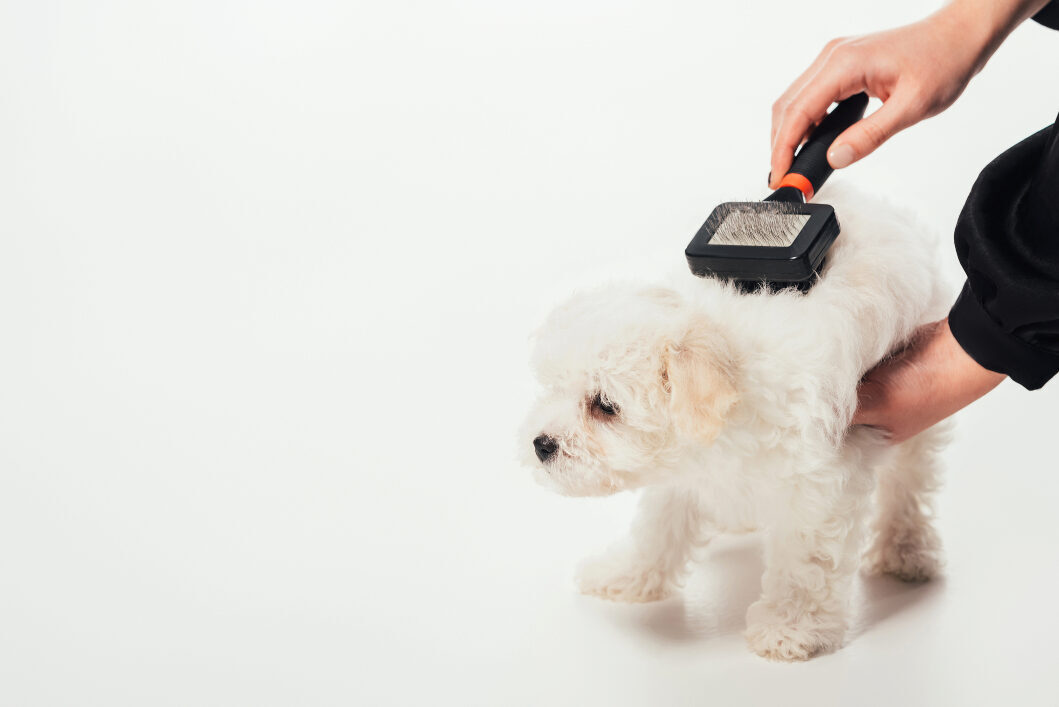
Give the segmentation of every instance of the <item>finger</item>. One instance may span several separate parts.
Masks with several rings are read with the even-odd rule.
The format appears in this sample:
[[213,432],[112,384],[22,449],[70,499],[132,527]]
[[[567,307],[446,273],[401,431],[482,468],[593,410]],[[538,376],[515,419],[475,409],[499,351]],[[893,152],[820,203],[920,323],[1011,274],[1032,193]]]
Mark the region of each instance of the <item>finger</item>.
[[856,123],[838,136],[828,151],[828,161],[833,168],[840,169],[850,165],[872,153],[899,131],[917,122],[912,102],[899,95],[893,95],[876,111]]
[[[885,380],[885,371],[880,371],[878,367],[866,374],[857,387],[857,405],[850,424],[859,424],[875,426],[879,426],[884,417],[882,413],[886,402],[886,388],[882,380]],[[880,372],[883,374],[881,380],[877,376]]]
[[771,156],[771,188],[777,188],[780,180],[785,176],[793,161],[794,153],[811,126],[820,122],[833,102],[841,100],[863,89],[862,85],[850,84],[847,77],[825,67],[820,71],[812,82],[784,109]]
[[871,401],[864,399],[865,394],[862,389],[859,393],[860,399],[852,417],[850,424],[854,425],[865,424],[870,425],[876,422],[876,418]]
[[770,146],[775,144],[776,137],[783,123],[784,111],[798,94],[803,90],[805,86],[818,72],[821,60],[819,57],[804,73],[795,80],[773,105],[770,138]]
[[784,108],[790,103],[793,98],[799,94],[820,69],[837,46],[846,39],[836,38],[827,43],[808,68],[796,78],[773,105],[772,112],[772,121],[770,137],[770,145],[774,144],[777,133],[782,122],[781,116]]

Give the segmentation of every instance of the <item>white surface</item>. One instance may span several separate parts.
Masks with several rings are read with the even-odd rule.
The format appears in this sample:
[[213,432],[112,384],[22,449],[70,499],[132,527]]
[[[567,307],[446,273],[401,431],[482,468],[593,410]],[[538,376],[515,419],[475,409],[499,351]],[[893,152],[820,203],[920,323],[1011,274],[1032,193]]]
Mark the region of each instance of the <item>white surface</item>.
[[[5,2],[0,7],[0,699],[4,705],[737,705],[1054,704],[1059,630],[1054,419],[1059,388],[1028,394],[1010,383],[964,415],[941,506],[950,562],[945,579],[919,588],[882,580],[865,584],[858,627],[847,649],[802,665],[773,665],[748,653],[739,634],[762,564],[753,538],[716,545],[682,597],[646,608],[609,605],[574,595],[570,579],[575,562],[622,534],[634,499],[570,500],[548,495],[514,461],[514,431],[533,392],[526,364],[526,334],[547,306],[593,272],[631,271],[658,254],[675,259],[713,204],[764,190],[770,103],[830,36],[868,31],[919,17],[920,3],[563,2],[210,2]],[[1055,118],[1059,86],[1041,79],[1059,58],[1059,35],[1028,25],[1017,32],[953,110],[896,139],[868,162],[841,175],[917,208],[947,239],[969,185],[989,158]]]

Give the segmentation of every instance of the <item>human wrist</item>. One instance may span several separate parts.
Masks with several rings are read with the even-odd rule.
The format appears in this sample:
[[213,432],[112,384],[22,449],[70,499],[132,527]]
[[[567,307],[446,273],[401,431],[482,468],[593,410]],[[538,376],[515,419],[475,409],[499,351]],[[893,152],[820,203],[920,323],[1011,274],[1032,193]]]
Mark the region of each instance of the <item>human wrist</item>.
[[1020,24],[1048,4],[1049,0],[953,0],[928,18],[959,41],[973,48],[977,54],[975,73],[979,71],[1010,33]]
[[948,382],[954,401],[954,409],[959,409],[988,393],[1007,377],[1003,374],[985,368],[972,358],[962,347],[953,335],[947,318],[935,324],[937,335],[935,339],[945,352],[945,357],[949,362],[947,369],[950,378]]

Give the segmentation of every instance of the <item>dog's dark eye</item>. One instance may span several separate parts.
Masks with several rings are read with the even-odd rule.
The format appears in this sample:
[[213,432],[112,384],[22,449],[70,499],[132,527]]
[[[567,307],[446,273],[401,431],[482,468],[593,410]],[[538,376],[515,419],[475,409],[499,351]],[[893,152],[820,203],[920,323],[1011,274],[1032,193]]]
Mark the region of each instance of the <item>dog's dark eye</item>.
[[618,411],[617,407],[605,398],[601,393],[597,393],[593,401],[593,405],[597,410],[605,415],[610,416],[616,415]]

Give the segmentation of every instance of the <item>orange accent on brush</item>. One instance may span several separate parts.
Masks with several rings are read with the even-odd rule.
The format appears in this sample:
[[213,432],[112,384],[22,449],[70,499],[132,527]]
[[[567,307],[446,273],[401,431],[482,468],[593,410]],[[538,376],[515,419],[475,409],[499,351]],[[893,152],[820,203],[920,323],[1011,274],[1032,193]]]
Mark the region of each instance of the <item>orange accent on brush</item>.
[[779,186],[783,187],[787,186],[796,188],[803,193],[806,201],[810,200],[814,194],[814,190],[810,181],[805,177],[800,174],[791,172],[784,176]]

